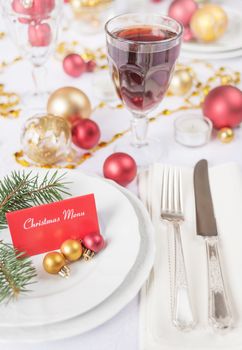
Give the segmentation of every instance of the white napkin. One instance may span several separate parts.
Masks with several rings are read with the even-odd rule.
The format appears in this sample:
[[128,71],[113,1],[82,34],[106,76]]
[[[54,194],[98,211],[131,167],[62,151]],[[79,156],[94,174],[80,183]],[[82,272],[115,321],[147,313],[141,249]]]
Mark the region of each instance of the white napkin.
[[163,166],[156,163],[149,171],[140,174],[139,189],[141,198],[150,211],[156,234],[156,260],[149,279],[141,292],[141,318],[140,345],[141,350],[170,350],[174,349],[189,350],[242,349],[242,277],[241,273],[242,265],[242,173],[237,165],[231,164],[210,168],[209,173],[210,183],[219,234],[223,269],[229,296],[232,301],[232,310],[235,317],[235,324],[233,329],[225,334],[217,334],[209,327],[207,314],[208,306],[207,279],[207,269],[205,243],[202,238],[196,236],[195,206],[193,184],[193,169],[186,168],[182,169],[183,196],[185,221],[182,225],[182,238],[189,285],[191,290],[191,296],[197,321],[196,329],[186,333],[177,330],[171,323],[170,288],[170,283],[168,257],[168,243],[169,233],[166,224],[160,222],[159,216],[160,210],[161,179]]

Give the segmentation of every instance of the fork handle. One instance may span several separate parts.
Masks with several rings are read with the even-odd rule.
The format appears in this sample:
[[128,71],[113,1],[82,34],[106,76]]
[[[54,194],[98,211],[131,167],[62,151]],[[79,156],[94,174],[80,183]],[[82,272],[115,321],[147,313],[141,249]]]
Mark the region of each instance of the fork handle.
[[172,321],[176,328],[183,331],[190,330],[194,327],[195,323],[190,297],[189,288],[188,284],[185,264],[182,243],[181,236],[180,227],[179,223],[173,223],[174,229],[175,253],[174,283],[173,297],[172,314]]
[[232,314],[230,308],[230,304],[228,298],[226,294],[225,286],[223,278],[219,255],[218,238],[205,238],[208,264],[208,274],[209,304],[209,308],[208,312],[209,322],[214,329],[229,329],[232,325]]

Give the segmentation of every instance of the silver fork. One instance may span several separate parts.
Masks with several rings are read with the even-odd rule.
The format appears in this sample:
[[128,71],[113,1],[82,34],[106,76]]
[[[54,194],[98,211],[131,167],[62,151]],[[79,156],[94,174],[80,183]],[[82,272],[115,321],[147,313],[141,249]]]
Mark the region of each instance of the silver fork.
[[172,224],[174,232],[174,270],[173,287],[171,291],[172,301],[171,306],[172,310],[172,321],[175,326],[176,327],[181,330],[189,330],[193,328],[195,323],[190,296],[186,270],[183,251],[181,236],[180,226],[184,219],[182,197],[182,184],[181,171],[171,167],[165,167],[163,173],[162,181],[161,204],[161,210],[160,214],[162,220],[165,220]]

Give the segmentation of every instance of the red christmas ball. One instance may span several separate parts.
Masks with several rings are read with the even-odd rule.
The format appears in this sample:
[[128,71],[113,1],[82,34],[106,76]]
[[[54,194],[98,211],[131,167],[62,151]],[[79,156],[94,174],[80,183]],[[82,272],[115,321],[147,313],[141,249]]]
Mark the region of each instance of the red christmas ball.
[[189,26],[192,17],[195,12],[198,8],[198,4],[193,0],[174,0],[171,4],[168,11],[169,16],[182,23],[185,27]]
[[89,72],[93,72],[96,68],[97,65],[95,61],[93,60],[89,60],[91,61],[86,62],[86,71]]
[[51,29],[49,25],[50,24],[44,23],[39,23],[41,24],[29,25],[28,32],[29,42],[32,46],[37,47],[44,47],[49,45],[51,41]]
[[34,0],[33,3],[33,7],[32,14],[35,15],[39,15],[41,16],[49,13],[54,9],[55,5],[55,0]]
[[99,126],[93,121],[89,119],[83,119],[73,125],[72,130],[72,140],[75,145],[81,148],[86,149],[90,149],[97,145],[99,141],[101,133],[100,132]]
[[86,70],[86,66],[85,62],[80,55],[76,54],[70,54],[66,56],[63,61],[63,68],[65,72],[69,75],[73,77],[78,77],[82,75]]
[[55,0],[33,0],[32,3],[30,1],[29,6],[24,6],[24,4],[23,0],[13,0],[12,5],[13,10],[18,13],[28,15],[32,17],[38,16],[42,16],[50,12],[54,9],[55,5]]
[[238,126],[242,121],[242,92],[237,88],[233,86],[229,85],[220,86],[211,90],[205,99],[203,106],[203,111],[204,115],[210,119],[216,129],[220,129],[224,127],[232,128]]
[[96,253],[100,252],[104,247],[105,243],[105,242],[102,236],[98,233],[96,234],[89,234],[85,236],[82,242],[82,243],[84,246],[86,248]]
[[185,42],[189,42],[194,39],[194,36],[190,28],[191,27],[184,27],[183,41]]
[[135,160],[129,155],[125,153],[118,152],[111,155],[105,160],[103,167],[103,173],[105,178],[111,179],[123,186],[125,186],[129,184],[136,176],[137,172],[137,166]]

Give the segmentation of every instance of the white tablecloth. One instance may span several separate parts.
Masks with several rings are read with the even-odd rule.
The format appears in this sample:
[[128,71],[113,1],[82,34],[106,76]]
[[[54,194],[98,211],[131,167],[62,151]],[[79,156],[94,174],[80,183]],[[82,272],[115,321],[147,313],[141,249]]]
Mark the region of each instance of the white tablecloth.
[[[111,320],[100,327],[86,334],[74,338],[42,344],[28,345],[17,345],[18,350],[60,350],[65,349],[114,350],[122,349],[129,350],[138,350],[138,296],[127,307]],[[173,132],[173,122],[177,115],[172,115],[168,117],[161,118],[150,126],[150,134],[161,138],[164,150],[162,161],[177,164],[192,165],[201,158],[206,158],[213,164],[234,161],[242,165],[242,132],[239,128],[235,132],[236,136],[234,141],[225,145],[215,138],[205,147],[193,149],[182,147],[174,141]],[[6,119],[0,118],[0,177],[13,169],[22,168],[16,164],[12,153],[20,149],[20,134],[22,126],[27,117],[31,116],[31,112],[24,113],[19,119]],[[52,91],[61,86],[76,86],[84,90],[91,99],[93,106],[97,105],[99,101],[94,97],[92,85],[94,74],[86,74],[78,79],[73,79],[64,74],[60,62],[52,59],[46,64],[49,71],[47,85],[48,90]],[[5,84],[5,89],[20,92],[30,89],[32,85],[30,64],[24,60],[0,72],[0,82]],[[129,124],[129,114],[126,110],[115,111],[105,108],[96,112],[93,117],[99,124],[101,128],[103,140],[108,139],[116,132],[126,129]],[[92,173],[102,174],[102,165],[108,154],[112,153],[113,145],[112,145],[95,154],[93,158],[85,162],[79,169]],[[65,32],[60,39],[65,40],[77,38],[85,46],[95,47],[105,45],[104,35],[93,37],[81,37],[72,32]],[[0,59],[10,60],[18,54],[16,47],[7,39],[0,41]],[[210,62],[217,66],[227,66],[235,70],[242,71],[242,58]],[[242,4],[240,0],[224,0],[231,6],[237,6],[242,11]],[[0,344],[0,350],[11,350],[16,349],[16,345],[7,345]],[[170,98],[162,102],[162,108],[172,108]],[[133,183],[129,188],[135,192],[137,187]],[[0,21],[0,30],[4,29],[2,21]],[[204,75],[202,66],[199,74]],[[166,5],[166,0],[161,7]]]

